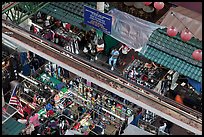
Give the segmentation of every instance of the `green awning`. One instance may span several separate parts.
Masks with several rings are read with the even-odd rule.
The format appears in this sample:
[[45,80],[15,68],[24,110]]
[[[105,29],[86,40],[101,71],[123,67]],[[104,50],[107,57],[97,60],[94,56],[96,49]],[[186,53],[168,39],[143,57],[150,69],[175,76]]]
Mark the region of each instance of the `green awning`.
[[17,134],[21,133],[22,129],[26,128],[26,125],[23,124],[17,121],[12,118],[8,119],[2,126],[2,135],[19,135]]
[[83,15],[84,9],[84,5],[88,6],[92,8],[96,9],[96,2],[51,2],[51,3],[47,5],[43,8],[40,11],[54,17],[55,18],[62,21],[62,22],[69,23],[76,26],[80,29],[87,31],[88,31],[92,28],[90,26],[83,24],[84,20]]
[[170,69],[176,71],[181,74],[197,81],[200,82],[202,81],[202,68],[197,67],[193,65],[175,57],[156,49],[152,47],[151,48],[149,45],[144,54],[140,53],[138,54],[141,55],[142,55],[147,58],[156,63],[160,64],[165,67]]

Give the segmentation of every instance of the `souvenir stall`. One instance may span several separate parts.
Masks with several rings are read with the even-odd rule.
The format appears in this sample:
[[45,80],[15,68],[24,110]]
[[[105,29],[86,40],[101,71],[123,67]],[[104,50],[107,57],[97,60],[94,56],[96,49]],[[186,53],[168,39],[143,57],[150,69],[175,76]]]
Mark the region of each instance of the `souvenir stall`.
[[[119,127],[120,127],[118,123],[122,123],[126,120],[125,119],[131,116],[133,112],[130,108],[125,105],[120,101],[101,91],[95,89],[89,85],[88,87],[81,78],[77,78],[72,80],[73,84],[73,88],[71,90],[80,97],[86,100],[86,106],[90,107],[88,108],[93,108],[98,113],[103,116],[104,116],[104,122],[108,128],[105,129],[105,133],[110,134],[114,134]],[[97,113],[96,115],[96,119],[100,118],[99,117]]]
[[134,118],[130,124],[131,124],[148,132],[152,134],[156,134],[157,132],[157,127],[153,126],[153,124],[156,120],[158,117],[158,116],[151,112],[147,110],[143,109],[141,109],[134,117]]
[[22,89],[20,93],[20,99],[23,103],[28,104],[33,108],[37,108],[41,106],[47,102],[48,101],[49,101],[52,95],[52,92],[50,88],[46,86],[44,86],[41,84],[36,85],[33,83],[27,80],[23,80],[21,83],[22,87]]
[[[64,130],[59,130],[60,134],[64,134],[75,131],[79,134],[115,134],[118,129],[119,129],[121,125],[128,117],[132,116],[133,112],[132,108],[130,107],[117,97],[110,94],[108,91],[104,92],[99,88],[95,87],[93,83],[87,82],[88,81],[77,76],[73,75],[73,77],[68,79],[64,81],[63,75],[57,71],[58,67],[57,65],[49,62],[36,71],[35,75],[32,77],[37,79],[36,80],[43,85],[47,85],[47,88],[50,88],[51,95],[50,99],[43,104],[41,108],[38,112],[40,118],[58,117],[62,117],[68,121],[66,125],[70,125]],[[150,121],[152,120],[146,118]]]
[[138,127],[152,134],[156,135],[158,130],[158,128],[145,121],[141,119],[139,119],[138,123]]
[[138,59],[136,59],[124,70],[123,74],[127,79],[133,82],[146,87],[151,89],[155,88],[155,87],[162,78],[167,74],[167,70],[164,69],[160,67],[156,66],[156,64],[152,62],[153,63],[146,63]]
[[78,42],[81,41],[82,34],[81,33],[83,32],[79,32],[75,34],[74,32],[66,31],[64,28],[60,27],[62,28],[58,28],[55,32],[55,43],[57,43],[57,45],[60,38],[60,40],[62,44],[62,45],[60,45],[61,47],[63,44],[64,49],[65,49],[70,52],[72,53],[79,54],[79,49]]
[[46,20],[44,20],[44,25],[40,32],[41,33],[37,33],[42,37],[57,44],[67,50],[72,53],[79,54],[79,48],[78,44],[81,39],[83,35],[83,32],[76,27],[75,27],[68,23],[63,23],[60,21],[53,19],[53,17],[49,16],[48,15]]
[[[67,131],[68,129],[69,131],[80,118],[84,114],[77,108],[81,107],[82,109],[82,106],[72,99],[69,97],[73,96],[71,94],[65,95],[68,97],[62,97],[60,98],[57,93],[52,101],[42,108],[38,113],[41,119],[45,119],[42,123],[41,130],[43,131],[39,131],[39,134],[43,135],[50,134],[54,134],[54,132],[59,132],[60,135],[65,135]],[[59,102],[58,100],[59,98]],[[56,131],[57,130],[59,131]]]
[[[104,111],[110,114],[112,114],[116,116],[120,119],[123,120],[127,117],[131,116],[132,114],[132,110],[125,105],[120,101],[115,99],[115,98],[110,96],[110,95],[103,93],[103,92],[96,89],[86,84],[81,80],[78,80],[81,78],[75,78],[77,79],[73,79],[74,87],[73,85],[72,91],[76,93],[77,95],[82,97],[83,99],[87,100],[87,105],[99,105],[102,109]],[[80,82],[77,82],[78,81]]]

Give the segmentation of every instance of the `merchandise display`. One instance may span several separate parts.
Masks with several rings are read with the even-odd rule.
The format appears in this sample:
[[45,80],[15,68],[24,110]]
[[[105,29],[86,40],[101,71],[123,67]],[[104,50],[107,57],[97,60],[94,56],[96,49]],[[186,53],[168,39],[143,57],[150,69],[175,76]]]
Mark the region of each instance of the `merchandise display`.
[[123,73],[127,79],[128,79],[133,82],[135,82],[140,85],[144,86],[151,89],[155,88],[155,87],[158,83],[166,74],[167,73],[166,70],[159,68],[158,67],[153,64],[155,63],[150,64],[148,63],[144,63],[144,62],[137,59],[135,59],[124,71]]
[[[2,9],[2,125],[3,135],[99,135],[149,135],[202,134],[202,85],[202,40],[200,30],[195,29],[198,24],[202,23],[200,14],[171,2],[22,2],[2,2]],[[184,38],[184,32],[188,34],[189,38]],[[181,22],[181,17],[185,19]],[[169,25],[171,21],[175,23]]]
[[[77,77],[71,80],[66,84],[62,82],[56,78],[51,76],[48,72],[46,65],[44,71],[41,67],[41,71],[35,71],[42,74],[35,74],[37,80],[43,84],[47,85],[46,89],[49,89],[49,93],[52,96],[44,102],[41,106],[43,106],[37,113],[41,123],[40,125],[47,126],[46,130],[43,130],[42,134],[53,134],[56,132],[54,127],[49,127],[49,122],[42,123],[41,121],[46,121],[42,119],[46,119],[59,117],[63,117],[67,119],[66,122],[62,122],[68,127],[60,130],[60,134],[65,134],[67,130],[77,130],[79,133],[88,135],[89,134],[114,134],[117,129],[117,125],[127,117],[131,115],[131,110],[124,107],[119,103],[112,100],[107,97],[103,96],[105,103],[108,99],[109,105],[102,105],[102,97],[91,87],[89,87],[85,84],[78,81],[81,81]],[[71,81],[73,82],[73,86],[69,86]],[[112,131],[108,131],[110,129],[105,127],[111,127]],[[53,121],[52,119],[50,125],[53,125]],[[63,87],[58,85],[63,83]],[[32,85],[29,87],[33,89]],[[59,122],[58,120],[54,122]],[[42,127],[39,128],[42,130]],[[25,86],[25,80],[24,83]],[[128,111],[128,113],[125,112]]]

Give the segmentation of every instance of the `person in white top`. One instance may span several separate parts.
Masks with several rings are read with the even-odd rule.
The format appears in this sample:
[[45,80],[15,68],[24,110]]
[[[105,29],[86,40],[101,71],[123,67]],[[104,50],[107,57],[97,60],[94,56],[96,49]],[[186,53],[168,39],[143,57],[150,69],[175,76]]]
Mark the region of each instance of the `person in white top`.
[[127,45],[121,44],[123,45],[119,48],[119,52],[120,50],[122,54],[121,53],[120,60],[120,64],[124,66],[126,63],[125,59],[127,58],[127,55],[130,50],[130,49]]
[[165,130],[167,126],[167,125],[164,121],[163,125],[161,125],[158,129],[158,135],[161,135],[165,134]]
[[[111,68],[111,70],[114,70],[114,68],[116,65],[117,60],[119,55],[119,51],[115,48],[111,51],[111,57],[109,59],[109,65],[113,66]],[[112,64],[112,62],[113,62],[113,63]]]
[[166,128],[167,124],[165,122],[163,125],[159,127],[159,131],[164,131]]

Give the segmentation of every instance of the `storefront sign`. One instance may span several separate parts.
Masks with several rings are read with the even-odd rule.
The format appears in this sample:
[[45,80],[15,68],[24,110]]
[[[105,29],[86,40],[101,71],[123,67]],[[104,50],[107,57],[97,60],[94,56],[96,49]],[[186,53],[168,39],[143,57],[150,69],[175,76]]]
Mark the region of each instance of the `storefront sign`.
[[102,31],[107,34],[111,34],[112,16],[108,15],[109,14],[103,13],[101,12],[86,6],[84,6],[84,23],[93,27],[97,29]]

